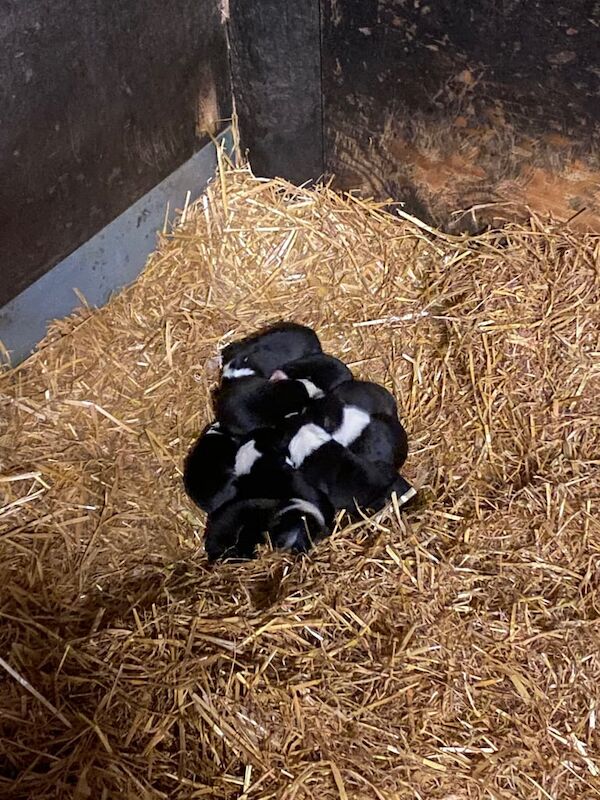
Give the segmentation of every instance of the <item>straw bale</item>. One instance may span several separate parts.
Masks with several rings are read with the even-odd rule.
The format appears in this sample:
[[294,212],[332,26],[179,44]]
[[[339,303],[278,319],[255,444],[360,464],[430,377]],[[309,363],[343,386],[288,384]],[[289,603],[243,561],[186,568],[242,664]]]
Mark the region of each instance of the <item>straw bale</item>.
[[[207,193],[162,240],[141,278],[100,310],[86,308],[54,325],[35,356],[0,379],[0,796],[14,798],[168,798],[458,800],[562,800],[600,797],[600,582],[599,471],[600,241],[539,219],[472,238],[449,237],[407,217],[392,217],[377,203],[255,178],[245,169],[224,167]],[[418,506],[401,514],[393,507],[357,524],[340,523],[333,537],[302,561],[269,552],[253,563],[208,568],[202,546],[203,516],[187,502],[181,487],[181,462],[192,440],[211,416],[210,393],[217,376],[214,358],[223,344],[280,318],[314,325],[326,349],[350,363],[357,375],[382,382],[396,394],[412,446],[405,474],[422,489]]]

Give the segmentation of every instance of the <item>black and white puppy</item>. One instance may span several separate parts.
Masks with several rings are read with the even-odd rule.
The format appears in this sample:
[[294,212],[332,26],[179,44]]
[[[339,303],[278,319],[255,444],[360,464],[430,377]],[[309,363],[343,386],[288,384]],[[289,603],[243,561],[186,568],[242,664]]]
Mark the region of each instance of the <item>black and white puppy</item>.
[[314,423],[304,423],[299,426],[297,431],[290,439],[288,449],[288,463],[294,468],[299,470],[308,483],[326,495],[336,510],[356,511],[356,506],[377,510],[385,503],[386,494],[396,478],[396,472],[392,465],[382,462],[370,462],[355,455],[346,447],[334,439],[332,435]]
[[281,439],[281,433],[275,429],[262,429],[253,432],[242,441],[236,453],[231,473],[234,496],[231,501],[217,508],[208,518],[206,548],[210,558],[252,558],[257,546],[269,536],[275,549],[289,550],[294,553],[307,552],[313,544],[330,534],[334,511],[327,498],[307,483],[302,475],[286,462],[286,449]]
[[320,502],[313,502],[303,498],[293,497],[279,507],[272,516],[269,525],[269,536],[274,548],[280,550],[288,551],[294,554],[307,553],[316,544],[330,534],[333,522],[334,510],[326,495],[320,494]]
[[321,345],[317,335],[313,330],[305,326],[289,322],[280,322],[243,339],[232,343],[223,349],[221,355],[223,367],[222,378],[227,380],[254,375],[269,378],[276,369],[291,361],[321,352]]
[[398,470],[402,465],[408,456],[408,438],[405,430],[395,414],[379,413],[369,413],[364,409],[352,404],[343,404],[335,395],[331,394],[319,402],[314,404],[310,410],[312,420],[330,434],[335,441],[347,448],[357,456],[370,462],[386,462]]
[[278,426],[289,416],[300,412],[307,406],[311,398],[310,390],[300,381],[279,381],[273,382],[258,376],[245,376],[238,379],[226,381],[216,393],[214,400],[216,416],[221,424],[235,435],[243,436],[257,429]]
[[235,463],[240,444],[239,440],[226,432],[218,422],[207,426],[188,453],[184,462],[183,475],[184,488],[191,500],[204,511],[209,513],[235,497],[235,488],[233,484],[235,477]]
[[286,465],[269,470],[273,465],[268,455],[256,459],[248,473],[239,477],[236,483],[237,490],[235,499],[216,510],[208,519],[206,531],[206,551],[211,561],[221,558],[246,559],[254,557],[256,547],[270,539],[274,549],[286,550],[296,554],[307,551],[317,542],[329,535],[333,521],[334,510],[326,497],[306,483],[302,475]]
[[286,501],[269,498],[250,498],[234,500],[222,506],[208,518],[205,536],[205,547],[210,563],[221,559],[238,560],[249,560],[255,557],[257,547],[270,539],[273,548],[295,554],[306,553],[318,542],[330,534],[332,522],[326,515],[329,505],[321,506],[304,499],[293,497]]
[[276,370],[270,377],[271,382],[288,379],[302,381],[314,397],[327,393],[342,383],[353,379],[352,372],[342,361],[330,355],[324,353],[320,353],[291,361]]
[[395,415],[371,414],[356,406],[343,404],[330,395],[314,404],[311,409],[297,420],[288,438],[288,463],[300,471],[312,485],[326,493],[335,508],[354,512],[357,505],[374,510],[381,509],[395,490],[402,505],[415,494],[397,471],[406,459],[408,448],[406,432]]
[[210,563],[221,559],[246,560],[254,558],[257,546],[265,541],[269,523],[281,501],[271,498],[235,499],[223,505],[208,517],[205,533],[205,549]]

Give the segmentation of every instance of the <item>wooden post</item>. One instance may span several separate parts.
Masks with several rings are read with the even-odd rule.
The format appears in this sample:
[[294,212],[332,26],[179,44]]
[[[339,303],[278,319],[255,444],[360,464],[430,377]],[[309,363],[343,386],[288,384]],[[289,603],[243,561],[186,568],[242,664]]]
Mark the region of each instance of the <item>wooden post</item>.
[[242,150],[247,151],[252,169],[259,176],[279,176],[298,184],[318,179],[323,173],[319,0],[251,0],[229,0],[229,26],[231,69]]

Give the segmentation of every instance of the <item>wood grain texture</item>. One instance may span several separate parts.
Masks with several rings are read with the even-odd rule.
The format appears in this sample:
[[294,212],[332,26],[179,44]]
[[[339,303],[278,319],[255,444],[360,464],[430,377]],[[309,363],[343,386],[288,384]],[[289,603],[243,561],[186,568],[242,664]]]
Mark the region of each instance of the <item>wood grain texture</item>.
[[474,229],[529,214],[528,209],[565,220],[579,214],[572,224],[600,230],[600,2],[540,0],[470,0],[459,4],[450,0],[323,0],[323,76],[325,163],[340,188],[357,188],[366,194],[405,202],[408,209],[449,230]]
[[320,178],[323,172],[322,116],[319,0],[299,0],[283,3],[279,0],[230,0],[230,44],[232,77],[242,150],[247,151],[253,171],[260,176],[279,176],[298,184]]
[[214,134],[231,114],[226,40],[218,0],[125,0],[116,4],[93,0],[55,0],[50,6],[42,0],[3,0],[0,13],[0,248],[0,306],[10,299],[107,224],[192,155],[207,141],[207,130]]

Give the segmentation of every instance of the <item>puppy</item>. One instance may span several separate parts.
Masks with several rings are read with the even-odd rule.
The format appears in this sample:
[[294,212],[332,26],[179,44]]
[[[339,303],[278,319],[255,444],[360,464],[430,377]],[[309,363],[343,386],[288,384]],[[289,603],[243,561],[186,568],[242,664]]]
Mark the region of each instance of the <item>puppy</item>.
[[310,393],[301,381],[281,381],[273,382],[257,376],[249,376],[227,381],[215,395],[215,409],[217,418],[224,427],[236,436],[243,436],[259,428],[277,427],[288,416],[302,411],[310,402]]
[[396,475],[393,465],[382,462],[370,462],[355,455],[346,447],[335,440],[332,435],[316,424],[308,422],[299,426],[295,434],[291,437],[288,447],[288,462],[293,468],[298,470],[311,486],[326,495],[335,510],[344,510],[355,513],[357,505],[375,510],[381,507],[381,499],[394,482]]
[[184,462],[183,479],[185,491],[192,501],[205,512],[209,513],[234,497],[235,462],[239,447],[239,440],[232,436],[217,423],[207,426],[191,448]]
[[209,516],[206,531],[206,549],[210,562],[221,558],[236,559],[250,559],[254,557],[257,546],[266,542],[269,536],[275,549],[287,550],[295,554],[308,551],[313,544],[329,535],[333,521],[334,511],[327,498],[308,484],[301,475],[285,464],[281,467],[270,460],[268,456],[264,459],[258,457],[249,472],[239,477],[236,483],[236,497]]
[[254,558],[256,547],[266,541],[266,534],[271,518],[281,501],[270,498],[235,499],[225,504],[209,515],[205,532],[205,549],[210,563],[221,559],[248,560]]
[[222,350],[223,379],[232,379],[254,375],[269,378],[276,369],[291,361],[321,352],[321,345],[317,335],[313,330],[305,326],[289,322],[280,322],[246,338],[229,345]]
[[390,464],[397,470],[402,466],[408,456],[408,437],[394,410],[394,414],[378,413],[369,413],[363,406],[374,408],[384,405],[389,408],[390,404],[386,395],[375,393],[374,402],[366,402],[373,399],[373,392],[369,387],[367,399],[360,387],[360,397],[363,407],[341,403],[335,391],[322,400],[313,404],[307,413],[313,422],[330,434],[335,441],[347,448],[355,455],[370,462],[384,462]]
[[321,494],[319,503],[311,502],[301,498],[292,497],[289,501],[281,505],[274,513],[269,524],[269,535],[274,548],[291,552],[295,555],[308,552],[316,543],[329,536],[333,523],[334,511],[331,504],[325,495]]

